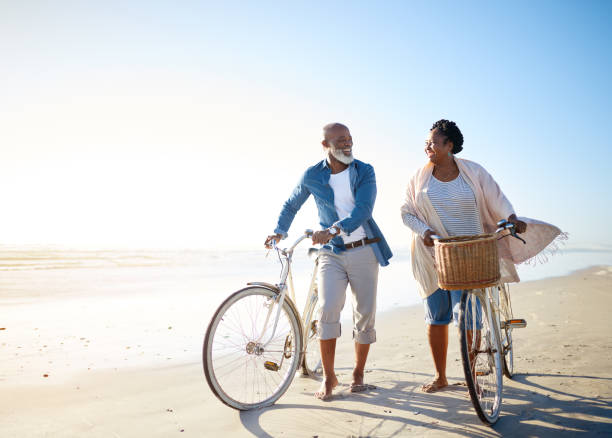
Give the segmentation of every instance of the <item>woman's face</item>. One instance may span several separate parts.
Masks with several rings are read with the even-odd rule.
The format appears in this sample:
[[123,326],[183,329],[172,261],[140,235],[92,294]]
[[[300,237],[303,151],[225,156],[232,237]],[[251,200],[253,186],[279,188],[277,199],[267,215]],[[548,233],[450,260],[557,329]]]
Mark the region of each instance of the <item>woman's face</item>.
[[448,157],[448,153],[452,151],[453,144],[442,134],[436,129],[431,131],[428,138],[425,143],[425,152],[431,162],[436,163],[440,162]]

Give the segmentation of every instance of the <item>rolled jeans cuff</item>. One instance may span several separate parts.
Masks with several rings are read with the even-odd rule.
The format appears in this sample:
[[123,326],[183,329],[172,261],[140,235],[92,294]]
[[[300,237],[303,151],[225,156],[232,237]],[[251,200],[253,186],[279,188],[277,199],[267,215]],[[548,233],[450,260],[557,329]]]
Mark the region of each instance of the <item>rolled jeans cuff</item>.
[[319,335],[319,340],[326,340],[339,338],[341,335],[341,323],[326,323],[319,321],[318,325]]
[[353,337],[354,341],[360,344],[371,344],[376,342],[376,329],[370,329],[362,331],[353,330]]

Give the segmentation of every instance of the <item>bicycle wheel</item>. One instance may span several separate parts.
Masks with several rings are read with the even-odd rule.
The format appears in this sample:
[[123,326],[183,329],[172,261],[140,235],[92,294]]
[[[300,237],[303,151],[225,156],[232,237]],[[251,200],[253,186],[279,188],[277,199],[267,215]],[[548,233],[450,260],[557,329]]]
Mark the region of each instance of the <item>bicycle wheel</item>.
[[[509,378],[512,378],[514,374],[513,353],[513,347],[514,347],[512,335],[512,327],[507,325],[506,324],[500,334],[501,338],[501,343],[503,350],[503,365],[504,375]],[[499,299],[500,319],[503,321],[508,321],[514,318],[513,317],[508,285],[503,283],[499,285]]]
[[472,403],[480,420],[487,425],[492,425],[497,421],[501,409],[502,393],[502,371],[501,356],[494,326],[493,315],[488,311],[485,301],[486,295],[476,291],[469,290],[463,292],[461,300],[460,315],[460,344],[465,377]]
[[278,292],[260,287],[249,287],[234,293],[222,303],[211,320],[204,339],[203,352],[203,367],[208,384],[215,395],[225,404],[236,409],[245,410],[264,407],[273,404],[288,388],[301,361],[302,341],[301,321],[291,301],[286,297],[281,310],[277,327],[272,339],[273,329],[278,311]]

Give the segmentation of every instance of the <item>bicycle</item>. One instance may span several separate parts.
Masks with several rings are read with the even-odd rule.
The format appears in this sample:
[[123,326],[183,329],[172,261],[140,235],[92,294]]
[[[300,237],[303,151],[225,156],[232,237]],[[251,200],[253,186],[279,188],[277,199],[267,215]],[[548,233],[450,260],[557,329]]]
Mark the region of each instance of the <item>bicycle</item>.
[[203,346],[203,366],[206,379],[212,391],[224,404],[239,410],[246,410],[265,407],[274,403],[285,393],[300,368],[303,375],[314,377],[322,374],[318,337],[316,307],[318,300],[317,278],[318,266],[318,249],[310,248],[308,253],[314,260],[314,269],[302,316],[297,312],[291,267],[291,263],[294,249],[305,239],[312,237],[313,231],[307,230],[287,249],[280,249],[272,241],[272,246],[277,253],[282,266],[279,283],[275,285],[264,282],[248,282],[247,287],[230,295],[218,308],[212,318],[205,335]]
[[[480,420],[487,425],[492,425],[498,420],[501,409],[503,383],[502,374],[511,379],[514,374],[514,348],[512,334],[513,329],[526,327],[526,320],[514,318],[511,303],[508,285],[499,281],[496,285],[480,289],[468,289],[463,291],[460,304],[459,319],[459,339],[464,372],[471,401]],[[500,237],[512,236],[526,243],[516,232],[512,223],[503,220],[498,222],[495,234],[499,234],[505,230],[510,232]],[[434,237],[440,241],[439,236]]]

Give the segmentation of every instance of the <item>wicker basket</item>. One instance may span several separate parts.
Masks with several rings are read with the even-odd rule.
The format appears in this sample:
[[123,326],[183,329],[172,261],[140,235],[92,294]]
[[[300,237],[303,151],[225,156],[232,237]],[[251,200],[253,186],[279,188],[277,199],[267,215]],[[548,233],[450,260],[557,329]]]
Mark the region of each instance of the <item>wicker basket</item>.
[[468,289],[477,289],[495,285],[500,280],[500,273],[496,237],[490,233],[471,236],[457,236],[435,240],[435,256],[439,287],[447,290]]

